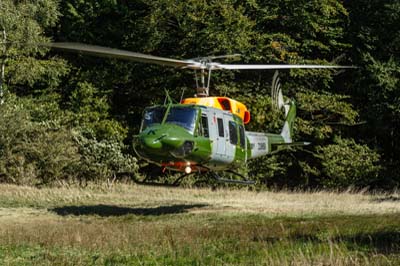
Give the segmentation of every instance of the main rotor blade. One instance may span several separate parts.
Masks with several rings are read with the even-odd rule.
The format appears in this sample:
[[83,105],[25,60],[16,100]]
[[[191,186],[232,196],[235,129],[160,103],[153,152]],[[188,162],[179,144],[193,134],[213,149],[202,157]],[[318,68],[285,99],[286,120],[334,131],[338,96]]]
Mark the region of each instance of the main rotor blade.
[[186,68],[190,66],[197,65],[197,63],[189,60],[186,61],[155,56],[138,53],[128,51],[98,46],[79,43],[60,42],[47,44],[45,46],[56,49],[81,53],[104,57],[122,59],[130,60],[136,62],[149,63],[168,66],[175,67]]
[[293,69],[342,69],[357,68],[353,66],[349,66],[327,65],[281,65],[277,64],[273,65],[265,65],[259,64],[261,65],[228,64],[213,64],[213,69],[218,69],[239,70],[260,70],[264,69],[266,70]]
[[357,68],[352,66],[322,65],[274,65],[256,64],[252,65],[244,64],[222,64],[215,62],[202,62],[202,59],[206,59],[210,60],[219,58],[234,57],[240,56],[236,54],[224,56],[217,56],[201,58],[186,60],[173,59],[144,54],[123,50],[99,46],[79,43],[61,42],[56,43],[44,44],[41,45],[55,49],[92,55],[96,56],[112,58],[129,60],[137,62],[156,64],[166,66],[182,68],[187,68],[197,70],[205,69],[214,70],[224,69],[229,70],[266,70],[271,69],[275,70],[284,69],[328,69],[337,68],[341,69],[352,68]]

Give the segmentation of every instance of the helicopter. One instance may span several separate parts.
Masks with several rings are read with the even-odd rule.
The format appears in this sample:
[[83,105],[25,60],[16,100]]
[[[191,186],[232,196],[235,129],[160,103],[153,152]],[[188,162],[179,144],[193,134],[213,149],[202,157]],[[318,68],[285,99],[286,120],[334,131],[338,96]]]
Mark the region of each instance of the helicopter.
[[[158,165],[163,171],[170,170],[183,173],[180,177],[175,180],[174,184],[178,184],[186,176],[193,174],[211,173],[212,177],[219,182],[242,184],[250,185],[256,183],[232,169],[238,169],[252,159],[275,153],[293,146],[301,146],[311,144],[307,142],[293,142],[293,128],[296,115],[296,101],[283,97],[278,74],[278,70],[287,69],[318,69],[355,68],[351,66],[326,65],[260,64],[222,64],[215,61],[217,59],[232,58],[240,55],[213,56],[182,60],[137,53],[129,51],[79,43],[57,42],[46,45],[54,49],[97,56],[129,60],[141,63],[154,64],[181,69],[195,70],[196,94],[192,97],[183,99],[178,103],[173,103],[167,94],[168,101],[163,104],[151,106],[144,109],[139,132],[133,139],[133,146],[138,157],[152,164]],[[209,96],[211,72],[224,70],[276,70],[272,80],[271,95],[274,109],[284,111],[284,124],[280,133],[256,132],[248,131],[244,128],[251,120],[250,113],[245,104],[225,96]],[[230,172],[242,179],[228,179],[220,177],[219,172]]]

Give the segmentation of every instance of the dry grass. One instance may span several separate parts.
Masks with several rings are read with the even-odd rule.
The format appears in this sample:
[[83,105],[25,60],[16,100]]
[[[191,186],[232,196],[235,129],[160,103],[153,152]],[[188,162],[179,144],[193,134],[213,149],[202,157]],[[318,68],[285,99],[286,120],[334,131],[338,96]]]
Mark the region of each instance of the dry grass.
[[[323,192],[306,193],[278,192],[256,192],[240,190],[222,190],[170,188],[117,184],[111,187],[106,185],[91,185],[86,188],[72,187],[50,188],[39,188],[0,185],[0,263],[8,260],[10,265],[20,265],[17,259],[33,253],[36,264],[43,265],[59,264],[64,265],[84,264],[103,265],[185,265],[189,264],[204,265],[309,265],[361,265],[388,264],[400,261],[398,254],[400,233],[400,198],[398,194],[333,193]],[[22,261],[32,262],[31,254]],[[92,261],[94,255],[98,260]]]
[[73,187],[51,188],[40,189],[31,187],[24,187],[9,185],[0,185],[0,217],[4,217],[1,213],[13,211],[8,208],[4,210],[4,207],[24,207],[31,206],[37,208],[43,207],[60,206],[101,204],[105,205],[148,208],[153,207],[177,205],[202,205],[202,208],[193,208],[186,211],[196,213],[201,212],[231,214],[249,213],[262,214],[272,217],[279,216],[300,217],[318,215],[333,215],[337,214],[348,215],[383,214],[400,213],[400,197],[399,193],[389,194],[374,194],[344,192],[346,193],[318,192],[257,192],[242,190],[221,190],[213,191],[209,189],[191,189],[156,187],[136,185],[117,184],[111,187],[98,185],[92,185],[86,188]]

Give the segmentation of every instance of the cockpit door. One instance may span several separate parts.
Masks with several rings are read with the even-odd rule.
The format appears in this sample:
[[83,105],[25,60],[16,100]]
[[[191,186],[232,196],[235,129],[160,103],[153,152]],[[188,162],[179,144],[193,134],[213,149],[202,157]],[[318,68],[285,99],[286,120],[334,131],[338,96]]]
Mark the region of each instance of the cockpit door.
[[218,111],[214,113],[213,118],[215,126],[214,129],[213,144],[213,148],[212,161],[216,163],[221,163],[226,164],[232,162],[234,158],[234,146],[230,143],[229,138],[229,134],[228,125],[230,120],[232,120],[232,115],[227,114],[223,112],[218,112]]
[[225,122],[223,118],[223,116],[218,116],[216,117],[217,121],[217,135],[216,148],[217,146],[216,153],[221,156],[222,156],[225,154],[226,146],[226,136],[227,132],[225,132]]
[[234,160],[235,150],[235,146],[231,141],[230,130],[229,126],[230,124],[233,120],[232,114],[223,113],[225,114],[223,114],[225,126],[225,155],[228,161],[232,162]]

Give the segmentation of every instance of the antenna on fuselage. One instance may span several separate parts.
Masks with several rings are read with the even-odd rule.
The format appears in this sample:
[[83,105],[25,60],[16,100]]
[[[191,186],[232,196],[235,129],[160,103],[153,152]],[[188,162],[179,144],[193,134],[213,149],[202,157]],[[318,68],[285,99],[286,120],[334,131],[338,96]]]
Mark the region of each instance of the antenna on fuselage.
[[185,90],[185,88],[183,88],[182,91],[180,99],[180,104],[183,100]]
[[167,89],[165,89],[165,94],[166,94],[164,102],[164,105],[167,105],[167,102],[168,100],[168,104],[172,104],[173,102],[173,101]]

